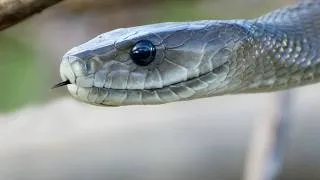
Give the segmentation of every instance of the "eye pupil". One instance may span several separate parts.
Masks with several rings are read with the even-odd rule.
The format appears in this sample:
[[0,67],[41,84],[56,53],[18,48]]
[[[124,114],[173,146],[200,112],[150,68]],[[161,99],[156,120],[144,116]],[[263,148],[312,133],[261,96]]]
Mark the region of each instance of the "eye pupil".
[[142,41],[138,41],[131,50],[130,55],[132,60],[138,65],[142,66],[146,66],[151,63],[154,59],[155,58],[156,50],[153,44],[149,41],[145,40],[140,40]]

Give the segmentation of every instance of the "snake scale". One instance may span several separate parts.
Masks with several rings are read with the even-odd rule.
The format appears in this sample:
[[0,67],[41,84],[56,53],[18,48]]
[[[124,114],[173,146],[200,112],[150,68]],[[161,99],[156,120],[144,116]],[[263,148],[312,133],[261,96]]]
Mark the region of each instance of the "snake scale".
[[60,67],[60,72],[63,82],[56,85],[55,87],[66,85],[71,95],[77,99],[90,104],[112,106],[154,104],[161,104],[228,94],[267,92],[287,89],[318,82],[320,78],[320,0],[306,0],[274,11],[255,19],[219,20],[209,20],[186,22],[170,22],[118,29],[102,34],[83,44],[73,48],[64,55]]

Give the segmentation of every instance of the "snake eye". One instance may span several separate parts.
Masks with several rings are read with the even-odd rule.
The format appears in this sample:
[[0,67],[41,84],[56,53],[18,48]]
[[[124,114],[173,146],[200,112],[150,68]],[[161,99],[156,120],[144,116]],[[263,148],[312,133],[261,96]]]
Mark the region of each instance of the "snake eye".
[[156,50],[154,45],[149,41],[145,40],[140,40],[142,41],[138,41],[131,50],[130,55],[132,60],[138,65],[142,66],[146,66],[151,63],[154,59],[156,54]]

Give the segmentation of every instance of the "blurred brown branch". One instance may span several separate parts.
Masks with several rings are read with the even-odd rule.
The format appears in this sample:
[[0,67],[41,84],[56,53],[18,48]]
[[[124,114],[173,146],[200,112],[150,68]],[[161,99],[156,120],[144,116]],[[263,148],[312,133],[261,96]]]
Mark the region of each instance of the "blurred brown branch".
[[48,7],[49,7],[63,0],[0,0],[0,30],[3,30],[22,21],[27,18],[35,14],[40,12]]

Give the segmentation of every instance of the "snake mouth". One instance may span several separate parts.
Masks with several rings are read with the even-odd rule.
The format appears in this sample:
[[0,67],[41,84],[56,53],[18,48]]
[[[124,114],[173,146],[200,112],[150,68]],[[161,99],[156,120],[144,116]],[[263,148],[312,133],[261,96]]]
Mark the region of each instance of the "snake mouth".
[[65,77],[63,82],[60,83],[53,87],[60,87],[66,85],[70,94],[75,98],[83,102],[96,105],[111,106],[129,105],[150,104],[162,104],[177,101],[192,99],[196,97],[200,97],[204,93],[208,92],[208,89],[216,88],[220,83],[224,81],[228,73],[228,62],[224,62],[219,66],[207,72],[203,73],[198,76],[190,78],[186,80],[173,83],[167,85],[159,88],[131,89],[126,88],[122,89],[101,87],[92,86],[86,87],[81,86]]
[[226,62],[221,65],[207,72],[203,73],[198,76],[194,77],[181,81],[180,81],[170,84],[161,87],[149,88],[145,88],[141,89],[137,88],[123,88],[101,87],[93,85],[89,87],[83,86],[80,85],[75,82],[72,82],[68,79],[59,83],[58,83],[51,88],[52,89],[53,89],[68,85],[73,85],[82,88],[92,88],[108,90],[122,90],[131,91],[129,90],[136,91],[149,91],[160,90],[166,88],[174,87],[175,86],[179,86],[193,81],[198,80],[210,74],[215,74],[217,75],[223,72],[225,70],[223,70],[229,62]]
[[102,87],[92,86],[92,88],[109,89],[116,90],[124,90],[131,91],[129,90],[138,91],[154,91],[172,87],[177,86],[186,85],[191,82],[194,81],[198,80],[206,82],[205,80],[200,80],[203,78],[211,74],[214,75],[218,76],[220,74],[224,72],[228,69],[229,61],[227,61],[225,62],[213,69],[194,77],[189,78],[185,80],[180,81],[165,85],[166,86],[151,88],[145,88],[141,89],[137,88],[115,88],[109,87],[111,88]]
[[60,87],[62,86],[71,84],[77,86],[81,88],[94,88],[108,90],[114,90],[139,91],[155,91],[167,88],[184,85],[188,85],[190,82],[198,80],[202,81],[202,78],[211,74],[217,75],[225,71],[225,66],[226,68],[229,63],[230,62],[225,62],[223,63],[212,70],[208,70],[210,71],[197,75],[199,76],[189,78],[185,80],[180,81],[169,84],[166,85],[161,87],[147,88],[123,88],[105,87],[101,87],[93,85],[89,87],[78,85],[80,84],[70,82],[67,78],[67,80],[57,84],[52,88]]

